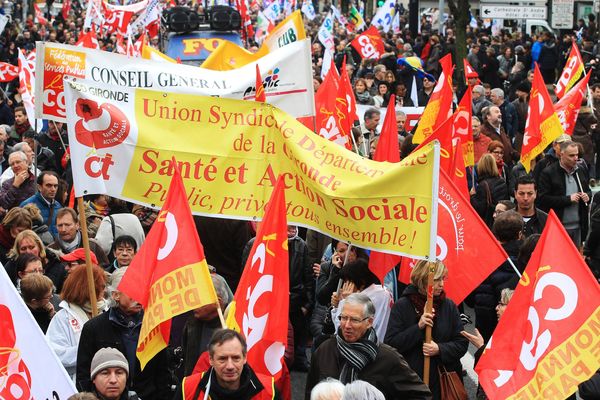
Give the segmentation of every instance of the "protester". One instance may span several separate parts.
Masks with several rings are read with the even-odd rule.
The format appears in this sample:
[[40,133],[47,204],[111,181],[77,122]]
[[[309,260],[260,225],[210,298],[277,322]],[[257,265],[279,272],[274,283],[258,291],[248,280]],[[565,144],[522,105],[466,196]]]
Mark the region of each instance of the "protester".
[[[73,269],[79,266],[86,265],[86,258],[85,249],[79,248],[68,254],[64,254],[60,256],[61,261],[64,263],[67,274],[70,274]],[[98,265],[98,260],[94,253],[90,250],[90,260],[92,265]]]
[[82,330],[77,354],[76,383],[79,390],[89,391],[93,389],[93,384],[89,374],[90,368],[94,354],[103,347],[112,346],[125,355],[130,373],[127,384],[141,398],[145,400],[163,400],[171,397],[170,382],[166,350],[159,352],[145,367],[142,372],[136,353],[143,315],[142,306],[124,293],[117,290],[119,284],[127,268],[121,268],[112,274],[110,290],[111,304],[110,309],[85,323]]
[[501,200],[509,200],[507,185],[505,181],[500,177],[495,158],[489,154],[484,154],[477,164],[477,185],[472,188],[470,197],[471,205],[486,224],[491,227],[493,220],[493,214],[495,209],[495,205]]
[[[430,263],[425,261],[419,261],[411,273],[411,284],[406,288],[401,297],[394,305],[384,342],[393,347],[404,356],[410,367],[423,378],[424,357],[429,356],[431,360],[429,380],[429,387],[435,399],[440,399],[441,392],[438,369],[438,365],[443,365],[449,371],[456,371],[459,375],[463,372],[460,360],[467,350],[468,342],[460,335],[463,325],[458,310],[454,302],[446,297],[444,290],[444,281],[448,279],[448,270],[440,260],[435,262],[433,293],[433,310],[430,314],[424,310],[428,288],[427,283]],[[425,328],[428,326],[432,328],[432,339],[431,343],[425,343]]]
[[416,372],[412,370],[401,355],[388,345],[378,343],[377,335],[372,327],[375,314],[375,307],[367,295],[359,293],[353,293],[345,299],[340,316],[340,327],[335,336],[325,341],[315,352],[311,360],[311,366],[306,382],[305,399],[309,400],[312,388],[321,381],[329,377],[339,378],[342,383],[350,383],[358,379],[368,382],[381,391],[386,398],[431,399],[431,392],[422,382]]
[[20,205],[22,207],[30,203],[36,205],[41,212],[44,224],[48,226],[51,233],[55,238],[58,233],[56,226],[56,212],[63,206],[55,199],[57,192],[59,178],[55,171],[43,171],[37,178],[38,192],[32,196],[24,200]]
[[25,303],[35,319],[43,333],[46,333],[50,322],[56,312],[53,305],[50,301],[53,294],[53,285],[51,280],[47,277],[39,273],[31,273],[24,276],[20,282],[21,295]]
[[[79,266],[72,269],[64,284],[60,295],[61,299],[60,308],[50,323],[46,335],[49,343],[69,375],[75,378],[78,347],[82,329],[85,323],[92,318],[92,309],[86,267]],[[102,269],[94,264],[92,270],[96,299],[96,313],[103,313],[106,308],[106,302],[104,298],[104,293],[106,285],[106,278]]]
[[384,394],[372,385],[366,382],[359,380],[350,383],[345,386],[343,395],[342,400],[385,400]]
[[130,396],[127,392],[127,385],[129,373],[129,366],[125,357],[120,351],[114,348],[107,347],[98,350],[93,357],[90,367],[90,378],[94,387],[93,389],[94,393],[104,400],[120,400],[137,399],[137,396]]
[[0,224],[0,261],[5,267],[9,258],[8,253],[13,247],[16,236],[21,232],[32,228],[32,223],[31,214],[27,211],[21,208],[15,207],[7,212]]
[[524,223],[522,236],[525,238],[533,234],[541,234],[546,223],[548,215],[541,210],[535,207],[535,202],[537,197],[537,193],[535,181],[531,175],[524,175],[517,180],[516,187],[514,191],[514,196],[516,204],[516,211],[523,217]]

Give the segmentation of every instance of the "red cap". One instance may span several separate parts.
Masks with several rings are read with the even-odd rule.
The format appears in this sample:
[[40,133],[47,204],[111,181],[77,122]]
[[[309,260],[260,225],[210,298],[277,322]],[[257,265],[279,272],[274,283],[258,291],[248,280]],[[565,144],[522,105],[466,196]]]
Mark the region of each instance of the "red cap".
[[[82,248],[78,248],[76,249],[70,253],[63,255],[60,257],[62,261],[71,262],[80,260],[81,261],[85,262],[85,250]],[[94,264],[98,265],[98,261],[96,256],[94,252],[90,251],[91,261]]]

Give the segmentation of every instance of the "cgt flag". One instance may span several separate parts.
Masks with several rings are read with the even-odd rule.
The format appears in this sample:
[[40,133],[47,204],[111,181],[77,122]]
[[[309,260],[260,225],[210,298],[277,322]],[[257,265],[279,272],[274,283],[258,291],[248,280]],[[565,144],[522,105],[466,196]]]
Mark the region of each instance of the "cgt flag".
[[454,114],[453,129],[453,139],[460,139],[465,166],[474,166],[474,145],[472,129],[472,94],[471,89],[468,85],[465,93],[460,101],[457,109]]
[[564,68],[558,81],[555,86],[555,92],[558,98],[561,99],[568,93],[570,89],[578,80],[584,71],[584,64],[576,43],[572,42],[572,47]]
[[385,52],[384,44],[378,29],[374,26],[371,27],[359,35],[351,42],[351,46],[358,52],[363,59],[379,59]]
[[247,261],[232,303],[230,307],[227,322],[228,327],[242,333],[247,341],[247,359],[253,370],[258,373],[278,379],[282,371],[283,357],[287,343],[288,325],[289,293],[288,244],[284,177],[280,175],[273,190]]
[[503,399],[565,399],[577,390],[578,384],[589,379],[600,366],[600,287],[555,214],[551,211],[543,232],[512,298],[476,367],[480,382],[490,400]]
[[[469,198],[464,196],[445,171],[440,170],[438,214],[438,227],[436,253],[437,258],[444,262],[448,270],[448,279],[443,286],[447,295],[458,305],[476,288],[499,266],[509,257],[471,205]],[[410,271],[417,261],[407,257],[403,257],[399,278],[401,282],[410,283]]]
[[524,135],[521,156],[521,162],[528,173],[531,168],[531,162],[537,155],[542,153],[547,146],[554,140],[563,133],[563,129],[554,108],[540,71],[536,63],[534,73],[534,77],[530,95],[528,115]]
[[574,130],[577,119],[586,90],[591,75],[588,74],[580,81],[563,97],[554,105],[555,110],[565,134],[572,135]]
[[349,131],[344,130],[352,125],[345,121],[350,116],[347,110],[348,104],[345,97],[341,98],[339,93],[341,84],[339,74],[332,60],[331,65],[323,82],[320,86],[315,95],[316,117],[316,134],[350,150],[352,149],[352,145]]
[[211,280],[202,245],[197,234],[179,168],[174,159],[168,168],[173,175],[166,199],[157,219],[140,250],[131,263],[120,284],[118,289],[140,303],[145,310],[136,353],[142,368],[160,351],[166,347],[169,341],[172,318],[187,311],[217,302],[217,297]]
[[417,144],[422,142],[443,122],[452,114],[452,103],[453,99],[452,84],[452,59],[450,53],[439,60],[442,67],[442,72],[428,102],[420,120],[413,138],[413,143]]

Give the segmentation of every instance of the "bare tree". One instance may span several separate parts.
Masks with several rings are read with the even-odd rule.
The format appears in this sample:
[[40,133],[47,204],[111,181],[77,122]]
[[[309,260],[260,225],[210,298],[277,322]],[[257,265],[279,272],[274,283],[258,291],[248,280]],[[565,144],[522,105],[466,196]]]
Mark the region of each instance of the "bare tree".
[[449,0],[448,3],[449,9],[455,20],[455,35],[456,39],[455,44],[456,67],[458,71],[458,75],[460,80],[459,87],[463,87],[465,80],[463,79],[464,75],[463,60],[467,57],[466,34],[466,29],[470,21],[470,15],[469,11],[470,7],[468,0]]

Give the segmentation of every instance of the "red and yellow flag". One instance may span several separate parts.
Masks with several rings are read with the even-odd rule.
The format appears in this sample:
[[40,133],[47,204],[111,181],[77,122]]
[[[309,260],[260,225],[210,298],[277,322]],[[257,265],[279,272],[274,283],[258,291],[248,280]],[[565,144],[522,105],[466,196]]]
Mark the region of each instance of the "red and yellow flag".
[[555,93],[559,99],[566,95],[569,91],[571,87],[575,84],[582,74],[584,70],[584,64],[578,48],[575,42],[573,42],[570,53],[559,79],[555,86]]
[[262,78],[258,64],[256,64],[256,88],[255,101],[260,102],[265,102],[266,100],[266,95],[263,83]]
[[246,338],[248,349],[247,358],[250,365],[256,373],[278,378],[281,374],[283,366],[283,356],[287,344],[289,297],[288,245],[284,180],[281,175],[275,185],[247,261],[227,317],[227,326],[243,334]]
[[591,75],[587,74],[584,78],[577,83],[571,90],[554,105],[555,110],[561,124],[565,133],[572,136],[576,122],[587,87]]
[[196,230],[179,168],[171,166],[169,172],[173,174],[166,200],[155,222],[144,243],[128,268],[118,288],[122,292],[140,303],[144,309],[144,315],[136,352],[142,368],[159,352],[167,346],[170,337],[171,319],[175,316],[208,304],[217,303],[217,298],[205,258],[204,251]]
[[442,72],[420,119],[412,142],[417,144],[423,142],[428,136],[432,134],[434,130],[452,114],[452,103],[453,99],[452,84],[452,59],[450,53],[439,60],[442,67]]
[[528,173],[531,168],[531,162],[537,155],[542,153],[549,144],[564,132],[558,117],[555,111],[550,97],[537,64],[535,66],[533,83],[530,95],[528,115],[524,135],[521,156],[521,162]]
[[347,110],[347,114],[343,121],[343,130],[349,134],[354,123],[358,118],[356,112],[356,102],[351,82],[346,69],[346,57],[344,57],[340,77],[337,102],[341,105],[345,105]]
[[479,376],[479,381],[490,399],[565,399],[578,389],[578,384],[589,379],[600,366],[600,286],[552,210],[543,232],[512,298],[499,322],[487,347],[475,368]]
[[463,59],[464,72],[465,78],[467,82],[466,83],[468,86],[468,79],[475,78],[479,81],[479,77],[477,72],[475,70],[466,59]]
[[474,166],[475,164],[474,147],[472,129],[472,95],[471,88],[468,86],[466,91],[459,103],[458,107],[454,114],[453,129],[453,138],[459,138],[461,143],[462,149],[461,153],[464,158],[464,166]]

